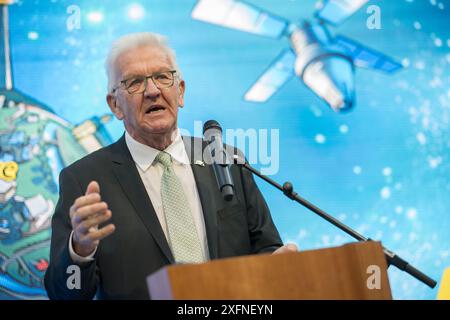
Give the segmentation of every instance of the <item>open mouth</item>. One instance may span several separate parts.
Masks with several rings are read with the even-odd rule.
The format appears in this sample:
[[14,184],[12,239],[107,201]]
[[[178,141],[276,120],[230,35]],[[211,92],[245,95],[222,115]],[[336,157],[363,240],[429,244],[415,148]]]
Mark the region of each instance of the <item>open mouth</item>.
[[153,105],[149,107],[148,107],[145,113],[147,114],[151,114],[156,113],[163,112],[166,108],[160,105]]

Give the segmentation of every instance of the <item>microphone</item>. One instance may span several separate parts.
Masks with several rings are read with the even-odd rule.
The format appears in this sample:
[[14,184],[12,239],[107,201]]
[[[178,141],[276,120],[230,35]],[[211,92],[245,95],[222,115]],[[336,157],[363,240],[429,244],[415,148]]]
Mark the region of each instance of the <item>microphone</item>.
[[234,185],[230,170],[230,168],[227,154],[223,147],[222,138],[222,129],[219,123],[214,120],[208,120],[203,127],[203,134],[206,141],[210,142],[208,146],[213,161],[212,165],[213,169],[219,189],[225,201],[232,201],[234,194]]

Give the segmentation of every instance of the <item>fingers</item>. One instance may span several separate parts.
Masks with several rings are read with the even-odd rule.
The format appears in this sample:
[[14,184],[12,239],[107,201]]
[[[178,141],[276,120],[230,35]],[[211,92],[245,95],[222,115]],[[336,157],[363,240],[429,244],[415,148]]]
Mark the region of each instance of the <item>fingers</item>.
[[112,214],[110,210],[107,210],[103,212],[103,213],[93,217],[85,220],[79,224],[78,223],[77,230],[78,232],[82,234],[87,234],[92,227],[96,228],[98,225],[107,221],[111,218]]
[[99,184],[95,181],[91,181],[87,187],[85,195],[76,199],[70,209],[70,217],[73,230],[73,237],[72,239],[75,252],[82,256],[86,256],[91,252],[93,252],[98,245],[100,240],[108,236],[115,231],[115,226],[111,224],[99,229],[98,226],[103,223],[111,219],[112,213],[108,208],[107,202],[101,202],[100,189]]
[[88,205],[100,202],[101,200],[100,194],[97,193],[93,193],[88,195],[77,198],[73,204],[70,209],[70,214],[71,218],[72,216],[78,209]]
[[298,250],[298,248],[296,244],[293,243],[289,243],[285,245],[287,251],[285,252],[297,252]]
[[293,252],[297,252],[298,250],[297,245],[292,243],[291,243],[284,245],[273,252],[273,254],[279,254]]
[[108,208],[108,206],[106,202],[98,202],[100,203],[96,203],[89,205],[84,206],[80,208],[73,212],[71,216],[71,220],[73,225],[76,225],[80,223],[84,220],[94,216],[100,213],[104,213]]
[[87,186],[85,195],[78,198],[77,198],[73,204],[70,209],[70,216],[71,218],[78,209],[79,208],[101,201],[100,191],[100,187],[98,183],[95,181],[91,181]]
[[93,242],[94,244],[94,241],[97,246],[98,242],[111,234],[115,231],[115,225],[111,224],[108,225],[95,231],[92,231],[87,234],[84,238],[85,241]]
[[[115,230],[115,224],[109,224],[97,230],[98,223],[95,226],[81,225],[75,230],[73,238],[74,243],[76,247],[84,252],[92,252],[99,244],[100,240],[112,234]],[[105,216],[102,220],[107,221],[111,216],[111,212],[109,211],[108,215]],[[87,254],[82,255],[87,257]]]
[[112,224],[110,224],[98,230],[92,231],[85,235],[82,235],[79,239],[75,239],[75,232],[73,237],[74,249],[75,253],[84,257],[85,257],[92,253],[99,244],[100,241],[111,234],[115,231],[115,226]]

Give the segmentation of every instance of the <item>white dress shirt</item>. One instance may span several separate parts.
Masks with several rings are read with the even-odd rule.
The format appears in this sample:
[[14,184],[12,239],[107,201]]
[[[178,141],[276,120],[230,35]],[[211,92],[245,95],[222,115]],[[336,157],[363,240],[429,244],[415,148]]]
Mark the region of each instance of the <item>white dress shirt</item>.
[[[204,220],[202,208],[196,184],[188,156],[182,139],[178,129],[176,130],[172,144],[167,147],[164,151],[170,154],[172,158],[174,172],[180,181],[186,196],[197,230],[202,247],[202,251],[207,260],[209,260],[209,254]],[[166,221],[163,209],[160,189],[163,172],[163,168],[162,164],[154,162],[155,157],[160,151],[136,141],[125,131],[125,140],[127,145],[152,204],[154,208],[167,240],[168,238],[168,233]],[[74,262],[81,263],[92,261],[95,254],[96,250],[90,255],[86,257],[81,257],[74,252],[72,245],[72,233],[69,240],[69,250],[71,258]]]

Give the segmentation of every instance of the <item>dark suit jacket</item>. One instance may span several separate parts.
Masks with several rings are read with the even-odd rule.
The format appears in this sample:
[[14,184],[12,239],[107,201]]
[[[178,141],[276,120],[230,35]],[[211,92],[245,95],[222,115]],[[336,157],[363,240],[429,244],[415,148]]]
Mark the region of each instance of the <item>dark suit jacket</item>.
[[[59,198],[52,221],[52,230],[50,263],[45,276],[45,286],[50,299],[91,299],[97,294],[98,299],[148,299],[149,295],[145,278],[165,265],[175,262],[154,209],[126,144],[124,135],[117,142],[90,154],[61,171]],[[283,244],[272,220],[269,210],[250,172],[232,164],[231,170],[237,194],[231,202],[224,201],[219,192],[212,167],[195,164],[195,160],[201,160],[205,142],[197,138],[183,137],[196,182],[204,216],[210,258],[213,259],[274,251]],[[101,241],[95,255],[95,261],[81,265],[81,289],[68,289],[67,281],[71,273],[66,269],[74,263],[69,255],[68,242],[72,230],[69,214],[70,207],[77,197],[84,195],[88,184],[95,179],[99,183],[102,200],[107,202],[112,214],[111,222],[116,226],[115,232]]]

